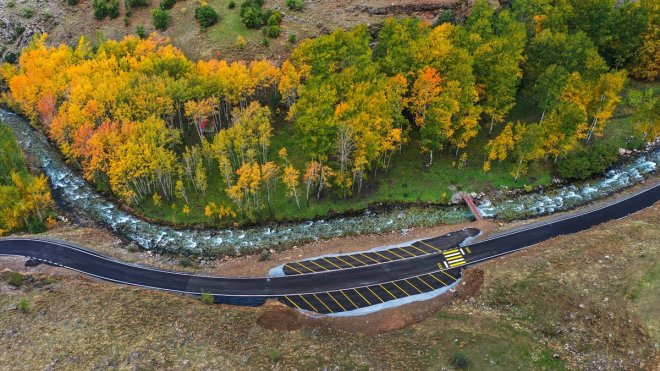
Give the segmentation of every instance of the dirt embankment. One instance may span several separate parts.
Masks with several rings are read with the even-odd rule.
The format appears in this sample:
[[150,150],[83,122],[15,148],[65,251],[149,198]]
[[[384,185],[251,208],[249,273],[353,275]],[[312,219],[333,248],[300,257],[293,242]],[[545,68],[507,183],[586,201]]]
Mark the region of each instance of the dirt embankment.
[[430,300],[411,303],[396,307],[383,310],[363,316],[341,317],[317,316],[309,316],[293,309],[275,300],[267,302],[263,308],[263,312],[256,322],[264,328],[279,331],[293,331],[305,328],[312,329],[317,328],[335,329],[350,333],[357,333],[373,335],[400,330],[423,321],[447,305],[472,297],[478,292],[484,280],[484,272],[478,268],[465,270],[461,281],[455,290]]

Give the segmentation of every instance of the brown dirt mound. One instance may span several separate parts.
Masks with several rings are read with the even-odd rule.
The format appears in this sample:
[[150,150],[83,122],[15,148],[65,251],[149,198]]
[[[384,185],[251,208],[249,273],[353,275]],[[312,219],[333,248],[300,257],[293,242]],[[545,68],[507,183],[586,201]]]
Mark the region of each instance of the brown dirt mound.
[[484,272],[476,267],[463,271],[462,280],[456,290],[433,299],[425,301],[406,304],[395,308],[391,308],[362,316],[346,317],[308,316],[275,300],[267,302],[263,307],[264,311],[256,321],[263,328],[278,331],[293,331],[305,328],[330,328],[347,332],[367,334],[380,334],[399,330],[421,322],[447,305],[457,301],[461,301],[473,296],[478,292],[484,281]]

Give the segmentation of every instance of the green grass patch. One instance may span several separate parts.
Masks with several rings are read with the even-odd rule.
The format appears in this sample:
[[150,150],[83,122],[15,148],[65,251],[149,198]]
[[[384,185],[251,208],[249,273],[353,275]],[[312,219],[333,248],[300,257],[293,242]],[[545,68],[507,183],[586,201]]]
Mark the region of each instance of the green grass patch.
[[220,49],[228,47],[235,47],[238,36],[244,37],[250,43],[258,43],[262,38],[261,30],[248,29],[242,22],[239,14],[240,10],[240,1],[233,9],[229,9],[229,4],[232,0],[212,0],[208,3],[219,13],[219,22],[215,25],[207,29],[206,32],[210,39],[220,47]]
[[[660,298],[660,263],[656,263],[636,284],[632,289],[629,295],[633,307],[649,330],[650,334],[656,341],[660,340],[660,308],[658,305]],[[648,257],[652,259],[654,257]]]

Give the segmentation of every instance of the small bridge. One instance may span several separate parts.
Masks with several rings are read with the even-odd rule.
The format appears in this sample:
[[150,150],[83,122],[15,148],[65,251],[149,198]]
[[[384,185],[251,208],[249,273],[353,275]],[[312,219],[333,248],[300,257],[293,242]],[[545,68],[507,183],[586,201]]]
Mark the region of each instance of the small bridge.
[[472,198],[468,193],[463,193],[463,199],[470,209],[474,215],[477,221],[482,220],[483,220],[483,217],[474,203],[473,199]]

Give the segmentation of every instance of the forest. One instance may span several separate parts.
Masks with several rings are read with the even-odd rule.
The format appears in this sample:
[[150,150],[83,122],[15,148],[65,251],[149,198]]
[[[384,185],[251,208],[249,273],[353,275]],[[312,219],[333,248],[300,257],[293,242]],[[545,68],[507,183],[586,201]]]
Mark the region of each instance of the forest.
[[[72,166],[78,167],[87,180],[144,215],[178,223],[200,222],[222,224],[311,217],[372,201],[402,201],[388,193],[388,188],[413,186],[419,177],[401,168],[437,174],[437,179],[452,178],[464,189],[475,189],[471,184],[520,186],[549,179],[551,172],[567,179],[583,179],[606,168],[615,158],[617,148],[600,142],[631,78],[654,81],[660,69],[660,6],[657,1],[541,0],[516,0],[498,9],[478,0],[467,19],[431,25],[416,19],[388,19],[374,35],[364,25],[300,42],[280,67],[266,60],[230,62],[216,59],[192,61],[157,33],[143,39],[134,35],[121,40],[103,40],[93,46],[83,37],[76,46],[48,47],[46,35],[35,37],[16,65],[4,64],[1,75],[8,89],[4,102],[49,136]],[[632,94],[633,118],[627,122],[639,141],[660,136],[660,105],[654,88]],[[402,200],[446,202],[447,194],[436,187],[431,196]]]
[[47,179],[44,175],[35,176],[28,170],[24,156],[10,128],[0,125],[0,236],[19,230],[27,230],[33,233],[43,232],[49,224],[54,222],[52,211],[53,204]]

